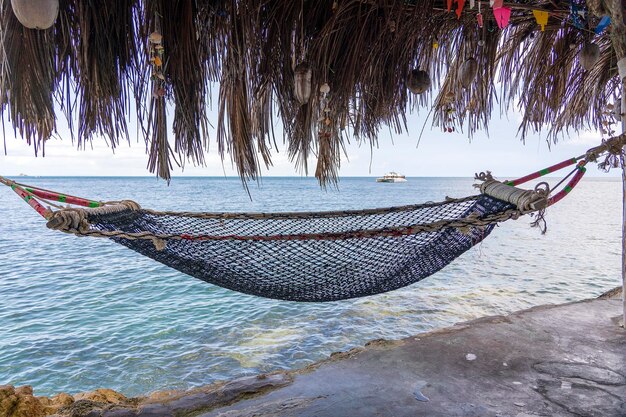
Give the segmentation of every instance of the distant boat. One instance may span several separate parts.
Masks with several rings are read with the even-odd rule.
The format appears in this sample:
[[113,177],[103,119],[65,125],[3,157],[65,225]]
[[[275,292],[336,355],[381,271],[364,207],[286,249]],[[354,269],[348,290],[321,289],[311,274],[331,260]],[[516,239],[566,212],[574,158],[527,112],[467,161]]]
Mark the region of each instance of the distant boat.
[[407,181],[404,175],[401,175],[395,172],[390,172],[381,177],[377,178],[376,181],[377,182],[393,183],[400,182],[405,182]]

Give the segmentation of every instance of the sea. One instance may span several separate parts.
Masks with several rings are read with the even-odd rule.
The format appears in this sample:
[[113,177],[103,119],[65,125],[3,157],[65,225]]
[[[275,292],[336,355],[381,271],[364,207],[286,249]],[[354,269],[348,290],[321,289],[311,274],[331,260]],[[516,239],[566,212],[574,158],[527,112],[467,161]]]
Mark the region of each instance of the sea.
[[[106,387],[134,397],[158,390],[185,389],[252,374],[303,367],[337,352],[360,346],[373,339],[398,339],[484,316],[499,315],[548,303],[563,303],[595,297],[620,284],[622,194],[619,179],[591,178],[583,180],[566,198],[546,211],[547,234],[529,225],[533,219],[527,216],[500,224],[487,239],[436,274],[420,282],[392,292],[357,299],[326,303],[295,303],[259,298],[216,287],[178,272],[105,239],[77,237],[46,229],[44,220],[7,187],[0,188],[0,384],[32,385],[36,395],[70,394]],[[177,177],[169,183],[150,177],[24,177],[17,180],[43,188],[103,201],[131,199],[150,209],[188,211],[287,211],[373,208],[442,200],[447,196],[461,197],[477,193],[470,178],[410,178],[404,183],[376,183],[374,178],[340,178],[337,187],[321,188],[315,179],[304,177],[267,177],[245,188],[239,178]]]

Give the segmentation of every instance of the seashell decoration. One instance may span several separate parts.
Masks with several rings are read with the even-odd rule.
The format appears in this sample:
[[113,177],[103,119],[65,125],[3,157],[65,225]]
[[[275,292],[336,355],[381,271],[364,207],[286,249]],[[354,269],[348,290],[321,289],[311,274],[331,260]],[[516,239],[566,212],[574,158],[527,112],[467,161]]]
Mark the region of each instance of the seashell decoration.
[[149,36],[148,39],[150,43],[157,45],[162,43],[162,36],[160,33],[156,32],[152,32]]
[[53,25],[58,15],[59,9],[59,0],[11,0],[11,5],[14,13],[19,22],[24,26],[30,29],[48,29]]
[[462,65],[459,77],[460,82],[463,88],[468,89],[476,77],[478,70],[478,62],[473,58],[468,58]]
[[311,85],[312,71],[309,65],[305,63],[301,63],[296,66],[295,71],[294,80],[294,91],[296,98],[301,105],[308,103],[311,93]]
[[582,67],[587,71],[591,70],[598,61],[600,57],[600,49],[598,45],[594,43],[587,41],[579,53],[579,62]]
[[327,95],[330,91],[330,87],[328,83],[325,83],[321,85],[319,89],[320,93],[324,94],[322,95]]
[[431,80],[429,74],[423,70],[413,69],[409,75],[407,81],[407,86],[410,91],[415,94],[421,94],[430,89],[431,84]]

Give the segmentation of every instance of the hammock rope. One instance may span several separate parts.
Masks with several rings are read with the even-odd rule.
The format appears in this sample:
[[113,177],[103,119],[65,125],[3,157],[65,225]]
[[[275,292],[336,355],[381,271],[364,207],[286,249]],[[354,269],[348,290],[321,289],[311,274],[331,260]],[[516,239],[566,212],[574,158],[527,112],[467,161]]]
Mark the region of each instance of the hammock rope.
[[[528,214],[536,215],[535,225],[545,224],[543,213],[545,208],[559,201],[572,190],[584,175],[586,163],[608,153],[607,159],[622,159],[621,148],[626,140],[625,135],[608,140],[579,157],[570,159],[516,180],[501,182],[494,179],[489,172],[476,174],[481,194],[457,199],[447,198],[442,202],[375,209],[317,212],[263,213],[198,213],[147,210],[131,200],[104,202],[86,199],[22,184],[0,177],[0,182],[8,185],[41,215],[47,219],[49,228],[80,236],[105,237],[180,271],[213,284],[249,294],[285,300],[304,301],[331,301],[377,294],[410,285],[438,271],[488,236],[496,224]],[[523,190],[516,186],[575,164],[575,169],[559,185],[571,176],[569,182],[557,193],[542,182],[532,190]],[[60,203],[74,205],[55,210],[43,206],[46,202],[58,208]]]

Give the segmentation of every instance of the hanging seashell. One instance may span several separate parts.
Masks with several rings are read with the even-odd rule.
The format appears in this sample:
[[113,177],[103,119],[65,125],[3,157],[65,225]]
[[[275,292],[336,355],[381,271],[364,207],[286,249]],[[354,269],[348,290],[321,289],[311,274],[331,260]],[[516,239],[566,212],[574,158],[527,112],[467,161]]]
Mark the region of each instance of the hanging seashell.
[[148,38],[149,42],[156,45],[161,44],[162,40],[162,36],[160,33],[156,32],[152,32],[149,36]]
[[319,89],[320,93],[321,93],[324,95],[328,94],[330,91],[330,87],[328,83],[325,83],[321,85]]
[[407,80],[407,86],[410,91],[415,94],[421,94],[430,89],[431,82],[429,74],[423,70],[415,69],[411,71]]
[[305,63],[301,63],[296,66],[295,71],[294,80],[294,91],[296,98],[301,105],[308,103],[311,93],[311,85],[312,71],[309,65]]
[[579,62],[582,67],[587,71],[592,69],[599,59],[600,55],[600,49],[597,44],[593,43],[586,42],[579,54]]
[[473,58],[468,58],[462,65],[459,78],[461,83],[462,87],[466,89],[469,88],[472,83],[476,77],[478,70],[478,62]]
[[622,120],[621,107],[621,98],[617,98],[614,105],[611,110],[611,115],[616,122],[618,122]]
[[58,15],[59,9],[59,0],[11,0],[11,5],[14,13],[20,23],[24,26],[31,29],[48,29],[53,25]]

